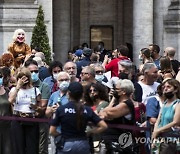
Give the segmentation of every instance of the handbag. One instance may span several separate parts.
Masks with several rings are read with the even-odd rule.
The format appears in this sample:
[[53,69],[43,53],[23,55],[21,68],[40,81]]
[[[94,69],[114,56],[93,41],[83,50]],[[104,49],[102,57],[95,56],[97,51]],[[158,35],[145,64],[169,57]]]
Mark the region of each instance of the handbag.
[[141,124],[146,121],[146,115],[144,111],[143,110],[142,105],[144,104],[139,104],[140,114],[140,122]]

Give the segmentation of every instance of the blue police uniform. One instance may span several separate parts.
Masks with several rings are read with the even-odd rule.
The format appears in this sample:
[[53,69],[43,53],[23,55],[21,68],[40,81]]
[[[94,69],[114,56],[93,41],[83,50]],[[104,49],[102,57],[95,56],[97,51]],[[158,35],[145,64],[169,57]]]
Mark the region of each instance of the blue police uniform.
[[64,146],[63,149],[59,149],[58,152],[58,154],[63,153],[74,154],[76,153],[81,154],[90,153],[90,149],[89,144],[86,137],[86,131],[85,133],[86,127],[89,121],[94,123],[96,126],[101,120],[93,111],[90,107],[84,106],[83,105],[84,110],[83,117],[83,126],[79,129],[77,128],[77,124],[76,122],[77,120],[75,108],[75,104],[73,102],[69,102],[68,104],[61,106],[57,109],[55,118],[51,121],[51,125],[56,127],[60,125],[61,125],[61,134],[65,140]]

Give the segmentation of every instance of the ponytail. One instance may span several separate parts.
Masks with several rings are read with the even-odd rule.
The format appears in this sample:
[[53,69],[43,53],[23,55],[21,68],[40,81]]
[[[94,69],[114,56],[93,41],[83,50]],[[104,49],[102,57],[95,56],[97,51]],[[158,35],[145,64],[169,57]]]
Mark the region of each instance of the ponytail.
[[82,93],[78,95],[79,94],[74,95],[76,94],[69,92],[70,99],[71,97],[73,99],[73,103],[75,104],[76,117],[77,123],[77,129],[79,130],[83,127],[84,119],[83,118],[84,108],[80,101],[81,97],[82,97]]

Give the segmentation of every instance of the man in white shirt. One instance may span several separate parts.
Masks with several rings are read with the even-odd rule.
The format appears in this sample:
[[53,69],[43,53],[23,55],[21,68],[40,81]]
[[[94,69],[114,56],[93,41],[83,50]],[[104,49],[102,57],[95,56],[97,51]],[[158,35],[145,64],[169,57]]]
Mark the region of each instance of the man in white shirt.
[[142,98],[142,102],[146,105],[148,99],[151,97],[155,96],[157,91],[157,88],[159,84],[160,83],[156,82],[156,81],[158,77],[158,70],[155,64],[153,63],[145,63],[143,67],[142,72],[144,75],[144,80],[142,81],[137,82],[141,85],[143,92]]

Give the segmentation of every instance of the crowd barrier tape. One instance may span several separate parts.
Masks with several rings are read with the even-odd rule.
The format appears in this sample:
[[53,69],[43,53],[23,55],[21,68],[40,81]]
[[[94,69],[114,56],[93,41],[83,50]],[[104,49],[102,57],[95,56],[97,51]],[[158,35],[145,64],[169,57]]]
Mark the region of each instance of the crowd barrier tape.
[[146,127],[141,127],[129,125],[119,124],[109,124],[107,125],[111,128],[125,129],[136,131],[150,131],[150,128]]
[[36,122],[41,123],[48,122],[46,123],[50,122],[51,119],[39,118],[32,118],[24,117],[26,118],[21,117],[11,116],[0,116],[0,120],[13,121],[21,121],[32,122]]
[[[0,120],[4,120],[9,121],[7,120],[12,121],[12,120],[19,121],[24,121],[29,122],[27,121],[32,122],[39,122],[39,123],[43,122],[47,122],[47,123],[51,121],[51,119],[41,118],[32,118],[24,117],[8,116],[0,116]],[[150,129],[146,127],[141,127],[129,125],[117,124],[109,124],[107,125],[111,128],[126,129],[136,131],[150,131]]]
[[[52,120],[51,119],[41,118],[30,118],[24,117],[26,118],[21,117],[11,116],[0,116],[0,120],[11,121],[20,121],[33,122],[44,123],[48,123]],[[150,131],[150,128],[145,127],[141,127],[129,125],[119,124],[108,124],[108,127],[112,128],[125,129],[135,131]],[[163,133],[162,136],[165,137],[180,137],[180,134],[175,134]]]

